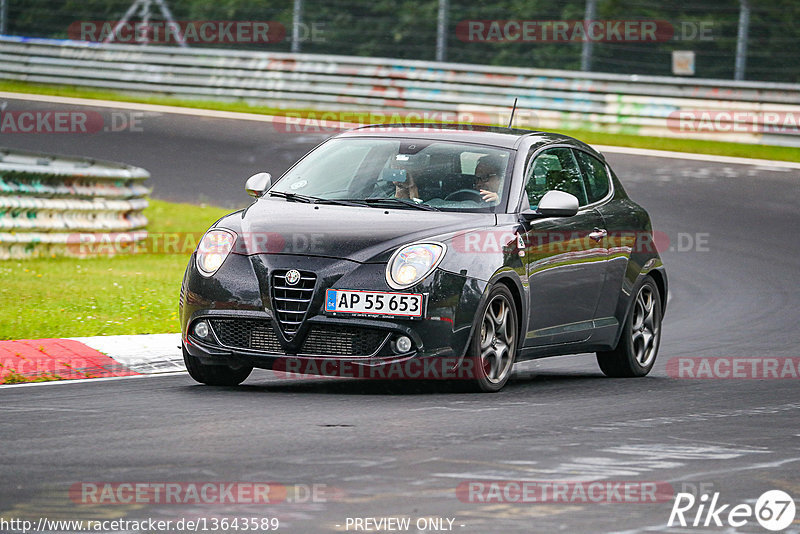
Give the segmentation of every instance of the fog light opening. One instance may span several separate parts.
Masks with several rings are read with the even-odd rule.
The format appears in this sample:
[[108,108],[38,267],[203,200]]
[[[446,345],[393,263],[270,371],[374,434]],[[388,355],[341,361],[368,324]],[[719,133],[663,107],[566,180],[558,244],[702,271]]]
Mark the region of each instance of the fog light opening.
[[402,354],[411,351],[413,345],[411,339],[407,336],[399,336],[392,341],[392,347],[393,351],[397,354]]
[[208,337],[209,333],[209,329],[208,325],[206,321],[200,321],[194,325],[194,334],[199,338],[204,339]]

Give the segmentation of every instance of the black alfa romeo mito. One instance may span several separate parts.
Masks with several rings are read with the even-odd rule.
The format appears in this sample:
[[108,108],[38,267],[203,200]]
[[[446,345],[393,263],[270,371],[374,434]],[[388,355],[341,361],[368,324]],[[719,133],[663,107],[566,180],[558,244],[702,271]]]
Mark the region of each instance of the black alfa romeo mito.
[[505,128],[426,124],[360,127],[338,135],[319,145],[274,182],[266,172],[249,178],[246,189],[256,200],[247,208],[223,217],[207,231],[189,262],[179,295],[183,352],[187,370],[196,381],[212,385],[234,385],[246,380],[254,367],[271,369],[281,376],[323,375],[366,378],[444,380],[482,391],[498,391],[509,380],[514,362],[548,356],[595,352],[601,370],[610,377],[645,376],[652,368],[657,354],[667,294],[667,276],[655,247],[648,213],[629,198],[602,155],[580,141],[562,135]]

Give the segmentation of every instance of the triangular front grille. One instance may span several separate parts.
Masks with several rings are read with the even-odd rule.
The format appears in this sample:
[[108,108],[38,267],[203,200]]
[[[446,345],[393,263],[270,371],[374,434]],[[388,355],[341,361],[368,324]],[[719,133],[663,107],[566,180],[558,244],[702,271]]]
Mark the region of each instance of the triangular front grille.
[[300,271],[300,279],[295,285],[288,284],[286,275],[290,270],[277,270],[272,273],[271,280],[271,295],[274,313],[282,332],[287,339],[292,339],[299,329],[306,317],[313,296],[316,283],[316,274],[311,272]]

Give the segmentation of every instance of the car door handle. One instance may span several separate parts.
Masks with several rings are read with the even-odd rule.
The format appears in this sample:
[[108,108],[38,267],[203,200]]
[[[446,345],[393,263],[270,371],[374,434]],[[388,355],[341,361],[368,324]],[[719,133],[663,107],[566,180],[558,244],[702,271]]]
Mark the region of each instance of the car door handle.
[[595,228],[589,235],[590,238],[595,241],[598,242],[605,238],[608,234],[607,230],[603,229]]

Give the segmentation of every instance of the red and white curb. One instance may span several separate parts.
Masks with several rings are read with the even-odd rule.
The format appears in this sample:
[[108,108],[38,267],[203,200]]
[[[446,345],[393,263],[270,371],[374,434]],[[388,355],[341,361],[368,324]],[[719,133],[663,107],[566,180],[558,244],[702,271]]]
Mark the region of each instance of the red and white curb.
[[119,377],[185,371],[180,347],[180,333],[170,334],[105,336],[49,339],[0,341],[0,384],[58,380]]

